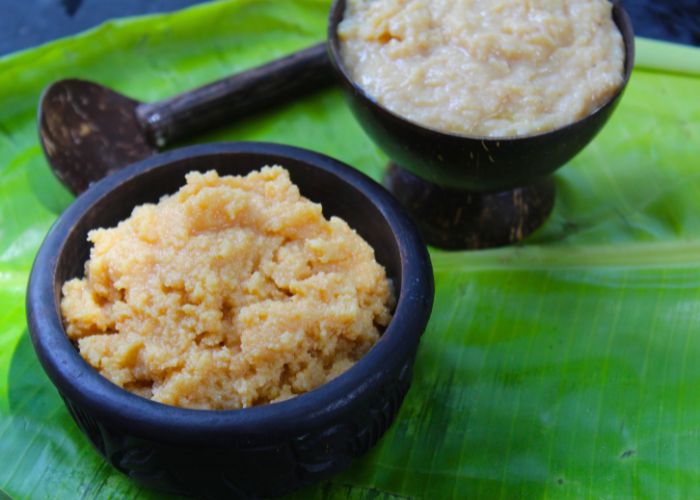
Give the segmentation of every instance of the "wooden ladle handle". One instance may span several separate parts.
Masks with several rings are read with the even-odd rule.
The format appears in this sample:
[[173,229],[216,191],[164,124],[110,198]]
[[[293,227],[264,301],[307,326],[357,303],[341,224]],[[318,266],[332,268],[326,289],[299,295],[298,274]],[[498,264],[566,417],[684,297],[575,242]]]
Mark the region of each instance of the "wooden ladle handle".
[[136,109],[136,114],[150,141],[154,146],[161,147],[180,139],[239,118],[273,105],[326,86],[333,81],[333,73],[324,42],[260,66],[161,101],[141,104]]

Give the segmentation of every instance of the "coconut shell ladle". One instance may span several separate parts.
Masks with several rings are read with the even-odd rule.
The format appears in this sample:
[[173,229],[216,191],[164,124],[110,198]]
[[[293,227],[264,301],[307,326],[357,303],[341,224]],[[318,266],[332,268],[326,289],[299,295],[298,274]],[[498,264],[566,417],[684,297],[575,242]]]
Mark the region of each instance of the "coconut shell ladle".
[[280,59],[158,102],[144,103],[125,96],[97,83],[75,79],[62,80],[47,86],[40,100],[38,121],[40,141],[46,157],[55,175],[76,195],[85,190],[90,184],[123,167],[152,155],[165,146],[182,139],[320,88],[332,82],[334,77],[326,49],[326,44],[322,43]]

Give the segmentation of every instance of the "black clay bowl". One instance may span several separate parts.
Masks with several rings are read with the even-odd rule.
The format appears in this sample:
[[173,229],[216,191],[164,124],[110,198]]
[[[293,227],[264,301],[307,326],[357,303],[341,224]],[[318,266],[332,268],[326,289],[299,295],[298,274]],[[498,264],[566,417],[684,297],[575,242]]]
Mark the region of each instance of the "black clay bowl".
[[[391,424],[410,384],[413,360],[432,307],[433,283],[429,257],[416,229],[396,201],[380,186],[356,170],[326,156],[291,147],[257,143],[232,143],[196,146],[165,153],[133,165],[96,183],[68,208],[51,229],[37,255],[28,285],[27,312],[32,341],[39,360],[80,428],[110,464],[139,482],[159,489],[201,497],[268,496],[282,494],[342,470],[371,447]],[[220,411],[189,410],[160,404],[128,393],[101,376],[83,360],[63,330],[59,309],[62,282],[81,275],[90,249],[85,237],[91,228],[111,226],[129,216],[134,205],[157,201],[163,194],[175,192],[183,183],[187,171],[215,169],[221,174],[242,174],[270,163],[286,166],[303,195],[323,205],[325,216],[339,215],[374,247],[377,260],[386,267],[399,295],[394,317],[378,342],[359,362],[342,375],[315,390],[287,401],[240,410]]]
[[447,188],[474,191],[500,191],[527,185],[554,172],[579,152],[599,131],[613,112],[630,77],[634,59],[634,35],[629,17],[619,4],[613,3],[613,18],[623,36],[626,55],[623,84],[606,104],[588,116],[570,125],[537,135],[496,138],[450,134],[427,128],[401,117],[385,108],[367,94],[351,77],[341,58],[337,28],[344,15],[346,0],[335,0],[331,9],[328,31],[329,55],[355,116],[368,134],[387,154],[396,163],[424,180]]

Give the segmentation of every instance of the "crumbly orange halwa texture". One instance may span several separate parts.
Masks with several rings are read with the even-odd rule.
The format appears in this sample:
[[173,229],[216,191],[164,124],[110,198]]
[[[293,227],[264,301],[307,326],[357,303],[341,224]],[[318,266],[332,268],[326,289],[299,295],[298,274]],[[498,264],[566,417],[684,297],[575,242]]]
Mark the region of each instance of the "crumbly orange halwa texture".
[[149,399],[176,406],[207,409],[233,409],[282,400],[313,389],[345,371],[371,348],[390,319],[394,298],[384,268],[376,262],[372,248],[340,218],[324,219],[321,206],[301,196],[286,170],[275,165],[242,177],[220,176],[214,171],[187,174],[187,184],[172,196],[164,196],[159,203],[140,206],[115,228],[92,230],[87,238],[95,245],[85,266],[86,278],[67,281],[63,287],[62,312],[68,337],[76,341],[82,356],[113,383]]

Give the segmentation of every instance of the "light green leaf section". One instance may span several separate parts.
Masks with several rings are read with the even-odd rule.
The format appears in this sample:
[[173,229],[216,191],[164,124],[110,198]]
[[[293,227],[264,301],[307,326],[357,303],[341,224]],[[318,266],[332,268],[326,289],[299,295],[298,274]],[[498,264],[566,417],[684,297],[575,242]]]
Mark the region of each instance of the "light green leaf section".
[[[417,358],[413,385],[395,424],[374,450],[347,471],[326,483],[298,493],[298,498],[434,498],[457,497],[504,498],[700,498],[700,362],[700,136],[700,51],[639,39],[638,64],[619,109],[597,139],[556,176],[558,192],[555,211],[548,223],[523,246],[478,252],[432,252],[436,282],[436,305]],[[50,81],[68,76],[94,79],[145,101],[164,97],[315,43],[324,37],[328,0],[229,0],[170,14],[111,22],[85,34],[0,59],[0,458],[0,492],[14,498],[158,498],[106,466],[77,430],[35,358],[25,329],[24,291],[32,259],[47,229],[72,198],[50,173],[36,139],[35,109],[40,91]],[[288,143],[328,153],[379,179],[386,159],[355,123],[337,89],[331,89],[202,137],[198,141],[246,139]]]
[[700,52],[693,47],[687,46],[682,46],[666,42],[637,38],[637,53],[636,66],[647,70],[651,70],[692,75],[698,75],[700,71]]

